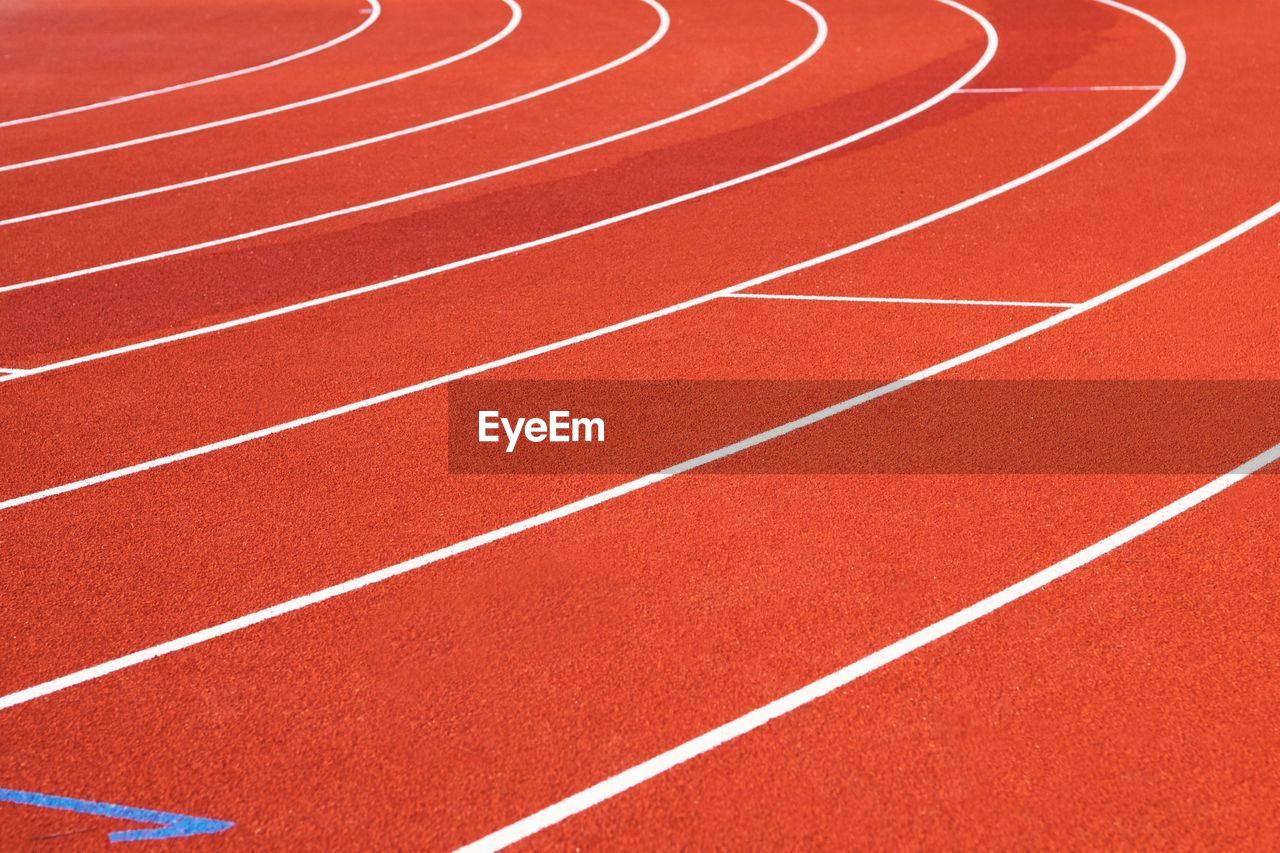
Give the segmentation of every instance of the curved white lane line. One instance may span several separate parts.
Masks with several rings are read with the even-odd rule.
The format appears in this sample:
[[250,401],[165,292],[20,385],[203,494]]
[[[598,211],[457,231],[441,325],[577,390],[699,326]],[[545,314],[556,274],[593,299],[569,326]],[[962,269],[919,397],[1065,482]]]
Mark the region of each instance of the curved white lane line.
[[328,41],[289,55],[252,66],[221,73],[198,79],[73,107],[61,109],[40,114],[0,121],[0,128],[38,122],[49,119],[93,110],[200,86],[257,72],[282,65],[332,48],[360,34],[374,23],[381,16],[382,8],[379,0],[368,0],[369,8],[361,23],[352,29]]
[[665,37],[669,30],[670,18],[668,11],[656,0],[640,0],[656,12],[658,19],[657,29],[644,43],[625,54],[604,64],[559,81],[504,100],[405,128],[302,154],[172,184],[0,220],[0,226],[12,225],[184,189],[356,149],[410,135],[498,110],[554,92],[620,67],[645,53]]
[[[360,589],[594,507],[839,414],[877,398],[1005,348],[1113,300],[1208,253],[1280,214],[1279,202],[1233,228],[1150,271],[1072,307],[994,341],[853,398],[727,446],[579,500],[379,570],[186,635],[1,696],[0,709],[16,706],[211,640]],[[1175,51],[1175,69],[1159,94],[1167,95],[1181,78],[1187,57],[1180,38],[1160,20],[1115,0],[1096,1],[1135,15],[1156,27],[1170,39]],[[527,829],[536,824],[545,811],[517,823]],[[1265,453],[1226,476],[1232,478],[1260,459],[1270,460]],[[549,808],[561,811],[571,798]],[[971,17],[980,18],[975,11],[964,9]],[[938,0],[963,9],[951,0]],[[982,18],[989,35],[995,34]],[[514,834],[510,827],[498,832]]]
[[74,159],[108,151],[117,150],[239,123],[329,101],[420,75],[468,58],[493,46],[505,38],[520,24],[523,10],[515,0],[501,0],[510,10],[510,18],[503,28],[485,40],[460,52],[409,70],[313,97],[269,108],[163,132],[107,144],[0,166],[0,174],[46,164]]
[[[482,373],[640,324],[699,305],[744,288],[735,286],[585,333],[358,401],[230,438],[13,498],[0,501],[0,511],[196,457],[367,408],[464,378]],[[998,35],[992,26],[979,14],[952,0],[935,0],[961,11],[981,26],[987,39],[986,49],[974,65],[949,86],[919,105],[845,139],[864,138],[872,133],[892,126],[909,116],[919,114],[925,105],[935,105],[979,74],[991,61],[998,47]],[[17,380],[25,376],[88,360],[88,356],[51,365],[26,369],[19,376],[0,376],[0,382]],[[629,216],[675,202],[670,201],[624,215]],[[750,176],[745,176],[713,187],[720,187],[742,182]],[[711,191],[707,188],[678,198],[682,199]],[[818,151],[832,150],[826,146]],[[594,226],[583,226],[584,231]]]
[[785,0],[790,4],[804,10],[815,21],[817,34],[806,50],[782,66],[750,83],[714,99],[666,117],[600,138],[512,164],[450,181],[295,220],[168,250],[36,279],[0,286],[1,293],[62,281],[177,256],[229,244],[387,206],[530,168],[597,148],[672,124],[718,107],[767,85],[805,62],[817,52],[825,41],[828,32],[825,19],[803,0]]

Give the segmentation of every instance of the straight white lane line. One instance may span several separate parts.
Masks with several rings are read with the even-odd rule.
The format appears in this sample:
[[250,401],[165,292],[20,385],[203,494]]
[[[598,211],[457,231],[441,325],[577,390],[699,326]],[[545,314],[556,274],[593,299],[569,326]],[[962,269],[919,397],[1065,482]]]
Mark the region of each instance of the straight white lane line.
[[[744,86],[711,100],[669,116],[617,133],[502,167],[462,178],[287,222],[172,249],[8,285],[0,286],[1,293],[67,280],[212,248],[325,221],[418,198],[537,166],[601,147],[675,123],[718,107],[765,86],[795,69],[812,57],[825,42],[828,31],[825,19],[803,0],[785,0],[809,15],[816,25],[816,36],[804,51],[784,65]],[[709,188],[648,207],[655,210],[715,190]],[[470,263],[514,251],[510,248],[465,260]],[[313,304],[323,304],[318,299],[277,310],[289,311]],[[638,214],[633,211],[611,219],[617,221]],[[951,0],[937,0],[950,5]],[[735,181],[749,180],[746,176]],[[732,181],[715,187],[722,188]],[[353,290],[344,295],[355,295]]]
[[361,21],[356,27],[326,42],[271,61],[190,81],[49,112],[0,121],[0,128],[32,123],[63,116],[84,112],[196,87],[253,73],[282,65],[332,48],[358,35],[370,27],[381,16],[382,8],[379,0],[368,0],[369,4]]
[[1034,592],[1117,549],[1195,507],[1280,459],[1279,443],[1228,472],[1099,541],[1034,574],[788,694],[574,794],[458,849],[470,853],[500,850],[601,803],[827,695]]
[[415,134],[498,110],[554,92],[620,67],[645,53],[665,37],[669,30],[670,20],[668,11],[656,0],[640,0],[656,12],[658,19],[657,29],[644,43],[625,54],[604,64],[562,80],[504,100],[405,128],[314,151],[184,181],[0,220],[0,226],[12,225],[181,190],[323,157]]
[[1088,86],[1056,86],[1024,87],[993,87],[987,88],[973,87],[960,90],[966,94],[993,94],[1016,93],[1061,92],[1067,93],[1076,92],[1158,91],[1161,85],[1110,85]]
[[6,374],[10,374],[19,375],[25,373],[25,371],[21,369],[0,368],[0,373]]
[[1142,275],[1114,287],[1082,303],[971,350],[864,393],[709,452],[552,509],[404,561],[150,647],[67,674],[0,697],[0,711],[244,629],[387,580],[584,511],[657,484],[844,413],[862,405],[996,352],[1112,301],[1199,258],[1274,217],[1280,210],[1279,202],[1233,228]]
[[1079,303],[959,299],[894,297],[848,296],[840,295],[784,294],[749,293],[727,293],[724,298],[846,302],[863,303],[892,303],[938,305],[1017,307],[1056,308],[1072,307]]
[[485,40],[462,51],[424,65],[343,89],[273,107],[167,131],[92,147],[0,166],[0,173],[9,172],[135,146],[235,124],[329,101],[417,76],[460,61],[489,48],[505,38],[519,25],[522,15],[521,7],[513,0],[500,0],[510,11],[510,18],[503,28]]

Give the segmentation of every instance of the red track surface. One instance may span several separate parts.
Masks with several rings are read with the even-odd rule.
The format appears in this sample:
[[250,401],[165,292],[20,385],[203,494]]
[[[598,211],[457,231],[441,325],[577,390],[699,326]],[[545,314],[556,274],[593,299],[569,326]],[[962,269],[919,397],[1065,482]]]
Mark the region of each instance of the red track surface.
[[[862,141],[763,177],[525,251],[257,321],[244,318],[586,225],[770,166],[912,109],[980,65],[989,41],[974,18],[934,0],[813,3],[830,31],[812,59],[744,95],[665,126],[503,175],[320,223],[0,294],[0,563],[0,787],[232,820],[229,831],[152,845],[436,849],[473,842],[817,680],[1101,540],[1225,472],[837,474],[821,464],[845,453],[854,419],[969,428],[909,388],[744,452],[744,469],[717,462],[397,576],[112,672],[100,665],[546,512],[680,460],[655,457],[630,475],[460,476],[447,469],[447,383],[137,472],[127,469],[616,324],[746,281],[961,203],[1091,143],[1155,97],[1159,105],[1118,136],[1017,188],[854,254],[766,282],[746,293],[1079,303],[1183,255],[1277,203],[1280,177],[1280,29],[1267,1],[1142,0],[1187,51],[1186,73],[1177,80],[1174,42],[1153,23],[1099,0],[973,0],[999,36],[998,50],[969,87],[1172,86],[1171,90],[959,93]],[[1272,466],[1053,583],[799,708],[530,835],[529,846],[634,848],[1273,847],[1280,843],[1279,490]],[[395,140],[172,193],[0,227],[2,286],[224,237],[485,172],[629,130],[708,102],[785,66],[819,38],[814,18],[788,0],[669,0],[670,31],[649,50],[609,72],[510,107]],[[606,63],[650,39],[659,19],[641,0],[526,0],[519,27],[493,47],[431,73],[299,110],[101,154],[0,173],[0,219],[310,152],[509,98]],[[716,299],[490,370],[481,379],[895,380],[1055,315],[1061,307]],[[1280,222],[1261,221],[1223,245],[1117,298],[947,372],[946,378],[1018,380],[1280,380]],[[250,65],[332,38],[357,22],[350,4],[214,4],[196,41],[183,3],[93,7],[62,1],[13,15],[15,92],[0,121]],[[233,80],[0,131],[2,165],[198,123],[325,93],[454,54],[493,35],[510,17],[498,0],[388,1],[376,26],[329,51]],[[97,846],[127,822],[0,803],[0,847]],[[799,399],[708,430],[708,451],[833,402]],[[1011,411],[976,437],[996,448],[1024,413]],[[152,346],[156,339],[226,321],[234,327]],[[1280,414],[1262,411],[1257,422],[1280,442]],[[23,376],[15,372],[89,356],[89,361]],[[1234,437],[1241,461],[1268,449]],[[1171,433],[1209,429],[1193,417]]]

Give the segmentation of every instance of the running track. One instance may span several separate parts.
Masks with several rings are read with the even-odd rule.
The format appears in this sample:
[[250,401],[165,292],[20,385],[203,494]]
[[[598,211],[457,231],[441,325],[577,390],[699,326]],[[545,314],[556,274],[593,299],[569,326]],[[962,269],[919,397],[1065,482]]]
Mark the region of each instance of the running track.
[[[1188,413],[1162,430],[1221,449],[1217,467],[840,472],[850,446],[934,424],[946,459],[1006,457],[1027,412],[940,408],[929,379],[1098,381],[1280,380],[1280,164],[1277,26],[1266,2],[938,0],[696,0],[343,2],[101,5],[62,1],[11,13],[0,167],[0,209],[0,281],[0,841],[5,849],[102,846],[109,834],[198,815],[205,834],[156,844],[278,848],[621,847],[1270,847],[1280,843],[1277,701],[1280,406]],[[449,385],[461,379],[821,380],[702,429],[691,452],[657,451],[622,471],[478,476],[449,473],[446,434]],[[126,806],[142,812],[5,801],[4,790]],[[1086,433],[1113,430],[1106,407],[1085,402],[1068,418]],[[114,198],[222,174],[227,176],[136,198]]]

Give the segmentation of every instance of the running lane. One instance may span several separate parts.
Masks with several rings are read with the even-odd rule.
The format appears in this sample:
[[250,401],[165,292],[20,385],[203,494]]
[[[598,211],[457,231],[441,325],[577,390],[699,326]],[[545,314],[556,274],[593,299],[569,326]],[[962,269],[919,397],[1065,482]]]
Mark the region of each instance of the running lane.
[[1272,602],[1280,591],[1270,567],[1280,560],[1280,481],[1273,475],[1256,477],[1029,599],[787,718],[537,837],[538,844],[651,848],[668,844],[741,846],[763,839],[803,845],[894,845],[907,836],[921,844],[1019,848],[1056,843],[1082,847],[1160,847],[1192,844],[1215,848],[1267,849],[1280,839],[1274,804],[1280,795],[1275,726],[1280,628]]
[[[256,73],[186,90],[167,97],[145,99],[47,121],[4,128],[4,154],[1,166],[136,138],[277,107],[401,73],[467,50],[502,29],[512,12],[501,0],[386,0],[380,19],[357,37],[318,54]],[[163,157],[163,142],[140,144],[139,149],[160,145],[151,152],[157,161]],[[0,173],[6,186],[22,170]],[[91,162],[97,154],[83,158]]]
[[[907,629],[1082,544],[1079,540],[1186,487],[1186,477],[1116,485],[1111,492],[1079,480],[918,480],[689,477],[369,591],[7,712],[5,737],[20,746],[10,758],[14,783],[39,790],[84,790],[94,778],[94,794],[234,818],[242,828],[224,838],[300,844],[322,837],[359,841],[370,824],[411,844],[441,846],[468,840],[758,704]],[[1258,277],[1270,269],[1276,237],[1272,226],[1134,296],[1138,301],[1065,324],[1026,360],[1025,371],[1068,364],[1077,375],[1096,357],[1102,377],[1143,376],[1159,356],[1147,336],[1185,340],[1216,325],[1251,341],[1249,362],[1205,360],[1221,336],[1177,348],[1201,369],[1245,379],[1277,364],[1267,316],[1256,303]],[[827,375],[839,365],[856,376],[897,367],[929,346],[960,348],[981,321],[984,339],[1011,320],[988,314],[937,315],[935,307],[863,311],[843,327],[829,314],[759,319],[755,328],[777,332],[742,352],[743,320],[690,313],[645,366],[654,376],[716,370],[738,376],[789,369]],[[353,472],[374,483],[398,470],[375,468],[388,447],[429,447],[434,439],[401,412],[394,445],[352,433],[354,455],[335,451],[336,432],[309,455],[312,465],[350,459]],[[330,551],[368,531],[348,492],[340,530],[316,530],[332,518],[291,508],[306,525],[280,524],[274,539],[287,551],[314,534]],[[208,566],[225,579],[194,606],[224,605],[260,577],[262,561],[249,566]],[[419,537],[439,510],[421,490],[383,504],[375,519],[425,512],[402,535]],[[1237,44],[1220,56],[1193,16],[1168,14],[1196,56],[1251,62]],[[1099,162],[1122,166],[1162,129],[1157,125],[1097,153]],[[221,467],[199,489],[221,478],[243,490],[236,501],[219,500],[222,521],[256,511],[237,474]],[[627,369],[640,347],[611,342],[613,358],[582,358],[577,370]],[[1018,234],[1012,239],[1038,239],[1046,251],[1070,252],[1072,234]],[[1143,210],[1106,206],[1101,211],[1139,232]],[[175,489],[152,481],[149,510],[172,500]],[[123,615],[115,598],[99,610],[145,628],[145,614]],[[891,352],[859,345],[880,327]],[[820,534],[800,538],[793,523],[797,510],[810,512],[804,528]],[[554,376],[576,375],[573,360],[545,365]],[[317,732],[328,732],[337,749],[317,749]],[[77,581],[101,582],[87,561]],[[140,773],[135,755],[161,756]],[[1262,130],[1251,152],[1266,157]],[[1165,152],[1170,167],[1187,152]],[[149,583],[165,583],[153,563]],[[341,650],[361,647],[358,661]]]
[[[537,836],[539,845],[744,846],[764,836],[784,844],[887,846],[908,837],[921,846],[1027,848],[1056,844],[1090,848],[1194,846],[1263,850],[1279,839],[1276,707],[1280,643],[1275,566],[1280,558],[1280,472],[1274,464],[1194,509],[1021,600],[793,713]],[[868,582],[865,556],[829,565],[827,595],[843,595],[842,573],[851,569],[888,618],[849,612],[843,625],[820,631],[811,617],[821,595],[793,603],[805,624],[767,637],[796,659],[766,701],[844,666],[1103,537],[1212,478],[1203,471],[1194,476],[1049,477],[1042,488],[981,478],[961,488],[975,507],[952,541],[921,553],[899,541],[913,562],[888,590]],[[1199,266],[985,362],[969,377],[1206,380],[1280,380],[1277,303],[1263,286],[1276,259],[1280,230],[1273,223]],[[1280,439],[1275,408],[1168,423],[1165,428],[1222,442],[1241,462]],[[955,478],[930,476],[900,508],[918,530],[950,529],[956,513],[925,493],[956,494]],[[950,603],[911,617],[901,618],[933,596]],[[794,497],[805,513],[824,512],[811,493]],[[745,701],[718,712],[717,725],[748,708]],[[964,557],[978,542],[982,561],[970,567]],[[1261,423],[1268,427],[1244,442],[1236,435]],[[707,672],[724,687],[742,681]],[[735,508],[750,518],[761,506]]]
[[5,63],[0,72],[0,87],[6,94],[0,125],[16,120],[235,71],[271,61],[320,45],[354,30],[368,17],[364,0],[315,0],[303,4],[288,2],[211,3],[196,7],[180,2],[115,2],[108,4],[78,0],[60,0],[54,3],[11,4],[0,12],[0,29],[5,35]]

